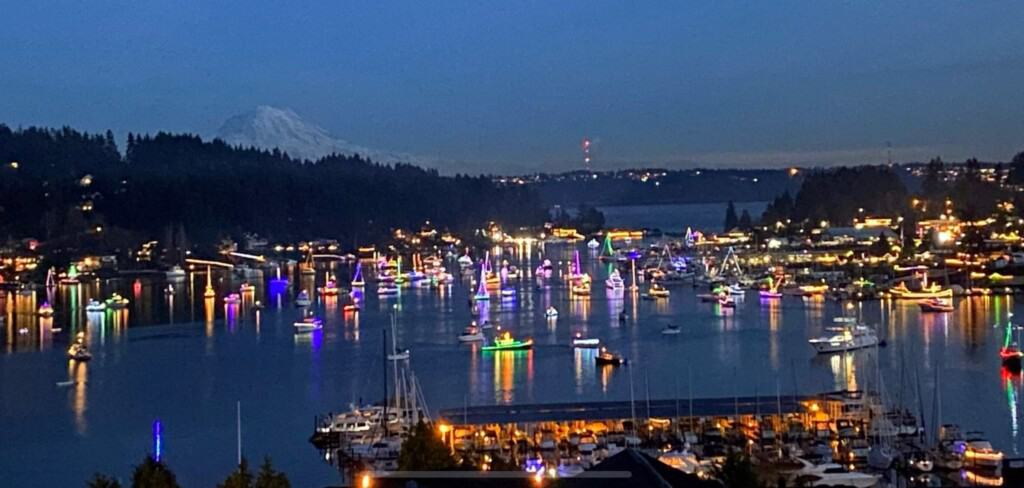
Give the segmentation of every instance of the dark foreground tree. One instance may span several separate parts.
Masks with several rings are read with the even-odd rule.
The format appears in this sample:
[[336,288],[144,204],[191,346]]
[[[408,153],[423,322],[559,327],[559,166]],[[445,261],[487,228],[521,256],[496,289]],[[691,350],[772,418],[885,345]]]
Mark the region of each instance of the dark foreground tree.
[[724,222],[723,226],[725,231],[730,231],[736,228],[738,224],[738,219],[733,201],[729,201],[726,211]]
[[726,488],[760,488],[761,486],[750,460],[746,455],[733,452],[728,455],[721,467],[716,470],[716,476]]
[[416,471],[451,470],[456,468],[456,462],[447,447],[430,425],[421,420],[402,444],[398,462],[398,470]]
[[93,478],[86,483],[86,488],[121,488],[121,483],[114,478],[100,473],[96,473]]
[[132,478],[132,488],[181,488],[177,482],[174,474],[163,462],[155,460],[152,456],[147,455],[143,462],[135,468]]
[[249,469],[248,461],[243,457],[236,470],[231,473],[222,483],[218,484],[218,488],[252,488],[253,476]]
[[262,463],[253,488],[290,488],[291,486],[287,476],[283,473],[275,470],[272,466],[271,459],[267,455]]

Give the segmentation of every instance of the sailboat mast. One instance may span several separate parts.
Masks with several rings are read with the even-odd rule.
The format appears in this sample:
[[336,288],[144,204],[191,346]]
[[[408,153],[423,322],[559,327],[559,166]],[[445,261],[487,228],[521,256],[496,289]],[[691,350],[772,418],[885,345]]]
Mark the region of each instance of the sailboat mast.
[[382,327],[382,346],[383,372],[382,376],[384,389],[383,413],[382,418],[382,426],[385,436],[388,434],[387,408],[389,400],[388,397],[387,352],[387,329]]

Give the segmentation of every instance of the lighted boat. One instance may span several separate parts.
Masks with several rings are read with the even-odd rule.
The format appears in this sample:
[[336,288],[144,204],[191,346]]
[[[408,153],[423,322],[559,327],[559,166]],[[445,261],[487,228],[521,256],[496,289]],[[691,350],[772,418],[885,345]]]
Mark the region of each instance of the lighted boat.
[[106,305],[102,302],[98,301],[94,299],[89,299],[86,308],[86,312],[102,312],[106,309]]
[[1001,451],[995,449],[988,440],[984,438],[980,432],[967,432],[965,447],[963,454],[964,463],[966,467],[982,468],[989,469],[996,469],[1002,466],[1004,455]]
[[363,278],[362,271],[362,267],[361,263],[357,263],[356,269],[353,277],[350,284],[351,288],[361,288],[365,286],[365,282]]
[[781,292],[768,290],[759,290],[759,297],[763,299],[781,299],[783,295]]
[[619,292],[623,291],[625,288],[624,280],[622,278],[618,270],[613,270],[609,277],[605,281],[607,289],[612,291]]
[[600,353],[595,358],[596,364],[603,366],[607,365],[610,366],[618,366],[623,365],[627,362],[625,358],[608,351],[606,348],[601,348]]
[[164,293],[166,296],[170,296],[174,294],[175,290],[173,284],[169,284],[164,288]]
[[664,335],[676,335],[681,333],[681,327],[677,324],[669,324],[664,328],[662,329],[661,333]]
[[343,306],[343,311],[346,312],[356,312],[360,311],[360,307],[357,304],[351,303]]
[[296,333],[307,333],[323,329],[323,320],[311,314],[309,314],[300,320],[293,323],[293,326]]
[[394,283],[381,282],[383,283],[378,284],[377,292],[378,296],[394,296],[399,294],[399,287]]
[[228,294],[224,299],[224,303],[228,305],[236,305],[241,303],[241,299],[240,295],[236,293]]
[[300,264],[300,274],[304,276],[311,276],[316,274],[315,267],[313,257],[312,250],[310,247],[310,251],[307,254],[307,258],[304,262]]
[[659,283],[657,282],[652,282],[650,287],[648,291],[648,296],[655,298],[666,298],[670,296],[670,291]]
[[592,250],[596,250],[601,247],[601,244],[595,239],[593,238],[589,241],[588,241],[586,245],[588,249]]
[[469,256],[464,254],[457,259],[459,266],[463,268],[468,268],[473,266],[473,259]]
[[82,362],[90,360],[92,356],[84,342],[84,333],[79,332],[74,343],[72,343],[67,352],[69,359],[76,361]]
[[904,282],[900,282],[897,286],[890,289],[889,292],[894,298],[901,299],[932,299],[941,298],[950,299],[954,296],[952,289],[944,288],[937,284],[933,284],[929,286],[925,286],[919,291],[913,291],[908,288]]
[[555,307],[551,306],[550,306],[546,309],[545,314],[545,316],[550,319],[558,317],[559,313]]
[[471,325],[466,327],[463,331],[458,337],[459,342],[475,342],[484,341],[485,337],[483,333],[475,323]]
[[520,341],[513,338],[510,333],[506,331],[494,339],[493,343],[482,347],[482,351],[495,351],[518,350],[523,350],[532,348],[533,342],[532,338]]
[[946,313],[955,311],[955,308],[949,300],[940,298],[933,298],[918,302],[922,312]]
[[881,476],[851,471],[847,471],[841,464],[827,463],[816,465],[802,459],[797,459],[804,467],[794,473],[794,478],[802,480],[809,486],[847,486],[857,488],[869,488],[878,484]]
[[590,295],[591,291],[591,286],[589,280],[580,280],[571,286],[571,290],[572,294],[580,296],[585,296]]
[[204,292],[204,298],[208,298],[208,299],[216,297],[216,293],[212,285],[212,272],[210,267],[207,267],[206,278],[206,284]]
[[798,287],[799,293],[801,296],[808,297],[816,297],[824,295],[829,289],[828,285],[821,284],[823,285],[806,285]]
[[71,264],[69,267],[67,272],[62,274],[59,279],[59,283],[65,285],[75,285],[79,284],[79,280],[77,267],[75,264]]
[[255,291],[255,287],[254,285],[247,282],[240,284],[240,293],[245,294],[250,293],[254,293]]
[[330,278],[326,281],[325,285],[319,288],[320,293],[325,296],[337,296],[339,293],[339,288],[334,278]]
[[829,353],[849,351],[879,345],[879,340],[873,328],[856,323],[855,319],[846,317],[838,317],[833,320],[840,326],[827,328],[838,333],[837,334],[809,339],[809,344],[819,353]]
[[600,338],[592,338],[584,337],[581,332],[577,332],[574,337],[572,341],[572,346],[575,348],[597,348],[600,344]]
[[106,300],[106,308],[114,310],[123,309],[127,307],[129,303],[129,300],[115,292],[111,297]]
[[485,262],[481,267],[480,277],[476,293],[473,297],[475,301],[489,301],[490,297],[486,285],[486,274],[487,266]]
[[726,295],[722,295],[718,297],[717,302],[720,307],[727,308],[735,308],[736,304],[735,300],[730,296]]
[[[1022,352],[1019,345],[1019,341],[1013,341],[1013,324],[1007,319],[1004,338],[1004,344],[1000,349],[999,354],[1003,367],[1015,372],[1021,370],[1022,364],[1022,359],[1024,359],[1024,352]],[[1018,336],[1021,328],[1017,326]]]
[[44,302],[38,309],[38,315],[42,317],[52,317],[54,314],[54,310],[52,306],[48,302]]
[[173,265],[169,270],[165,272],[165,276],[167,280],[171,280],[178,281],[185,279],[187,273],[184,269],[177,265]]
[[726,287],[726,291],[733,296],[745,296],[745,290],[738,284],[733,284]]
[[305,290],[301,290],[295,299],[295,305],[299,307],[306,307],[310,306],[311,302],[309,293]]
[[515,289],[511,288],[502,288],[500,292],[500,296],[503,298],[511,298],[515,296]]

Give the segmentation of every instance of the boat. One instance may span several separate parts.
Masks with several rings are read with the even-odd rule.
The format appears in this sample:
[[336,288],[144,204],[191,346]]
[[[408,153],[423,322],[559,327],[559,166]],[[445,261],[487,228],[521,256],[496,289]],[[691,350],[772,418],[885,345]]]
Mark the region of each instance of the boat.
[[354,303],[350,303],[343,306],[343,312],[356,312],[360,311],[360,306]]
[[411,353],[409,349],[395,349],[392,353],[387,354],[387,359],[392,361],[407,360],[411,357]]
[[475,342],[484,341],[485,337],[483,333],[478,326],[474,323],[464,329],[462,333],[458,337],[459,342]]
[[608,365],[609,366],[618,366],[626,364],[626,359],[623,357],[615,354],[602,347],[600,352],[595,358],[596,364],[602,366]]
[[320,293],[325,296],[337,296],[339,293],[339,287],[338,287],[335,279],[332,277],[326,281],[325,285],[319,288]]
[[365,286],[365,282],[362,275],[362,267],[361,263],[357,263],[355,272],[351,281],[349,285],[353,288],[361,288]]
[[493,342],[494,343],[482,346],[482,350],[486,352],[492,351],[523,350],[532,348],[533,343],[533,339],[518,340],[514,339],[508,331],[504,331],[500,336],[494,338]]
[[307,254],[307,258],[304,262],[300,264],[300,274],[304,276],[311,276],[316,274],[312,251],[312,247],[311,246]]
[[411,354],[409,349],[402,349],[398,347],[396,328],[396,318],[395,313],[391,312],[391,318],[392,344],[391,353],[387,354],[387,359],[391,361],[402,361],[410,359]]
[[468,268],[473,266],[473,260],[469,255],[464,254],[457,259],[457,262],[461,268]]
[[245,294],[250,293],[254,293],[255,291],[255,286],[247,282],[240,284],[240,293]]
[[793,474],[798,483],[803,480],[803,486],[846,486],[856,488],[869,488],[875,486],[880,480],[880,476],[863,473],[848,471],[839,464],[827,463],[815,465],[803,459],[797,459],[804,466]]
[[940,298],[932,298],[918,302],[922,312],[946,313],[955,311],[955,308],[949,300]]
[[653,298],[666,298],[670,296],[670,291],[659,283],[651,281],[652,282],[647,295]]
[[236,305],[241,303],[241,298],[239,294],[235,293],[231,293],[224,298],[224,303],[227,305]]
[[759,297],[763,299],[781,299],[783,295],[781,292],[764,289],[759,291]]
[[586,296],[590,295],[591,291],[591,287],[589,279],[583,280],[579,280],[571,286],[571,291],[573,295],[582,296]]
[[398,295],[400,291],[398,285],[392,282],[382,282],[378,284],[377,291],[378,296],[393,296]]
[[939,284],[924,285],[920,291],[913,291],[908,288],[904,282],[900,282],[897,286],[890,289],[889,292],[894,298],[901,299],[918,299],[916,300],[941,298],[950,299],[953,297],[953,290],[948,288],[942,288]]
[[515,289],[511,288],[502,288],[500,292],[500,296],[503,298],[511,298],[515,296]]
[[746,291],[738,284],[733,284],[726,287],[726,291],[727,291],[729,295],[741,297],[744,296]]
[[597,348],[600,344],[600,338],[590,338],[584,337],[581,332],[577,332],[574,337],[572,341],[572,346],[575,348]]
[[[1013,341],[1012,331],[1013,327],[1008,319],[1005,332],[1004,343],[999,352],[1000,359],[1003,366],[1009,370],[1014,371],[1020,371],[1022,367],[1022,359],[1024,359],[1024,352],[1022,352],[1019,345],[1019,341]],[[1018,327],[1018,336],[1020,332],[1020,327]]]
[[173,284],[168,283],[167,287],[164,289],[164,293],[166,296],[170,296],[174,294],[175,290]]
[[592,250],[596,250],[601,247],[601,244],[595,239],[593,238],[589,241],[588,241],[586,245],[588,249]]
[[833,320],[840,326],[827,328],[840,333],[829,336],[824,336],[810,339],[808,343],[819,353],[829,353],[849,351],[879,345],[879,340],[873,328],[856,323],[855,319],[846,317],[838,317]]
[[52,306],[47,302],[43,302],[38,309],[38,315],[45,318],[52,317],[54,314],[54,310]]
[[309,333],[317,330],[321,330],[323,326],[323,320],[310,313],[300,320],[293,323],[293,326],[296,333]]
[[735,308],[736,304],[735,299],[730,296],[726,295],[720,295],[716,300],[719,306],[725,308]]
[[102,302],[100,302],[94,299],[89,299],[86,308],[86,312],[102,312],[106,309],[106,305]]
[[206,278],[207,278],[204,293],[204,298],[216,298],[216,293],[212,285],[212,271],[210,267],[207,267]]
[[559,314],[559,313],[555,307],[551,306],[549,306],[545,311],[545,316],[550,319],[557,318]]
[[177,265],[173,265],[169,270],[165,272],[165,276],[167,280],[179,281],[185,279],[187,274],[185,270]]
[[669,324],[660,332],[664,335],[677,335],[681,333],[681,327],[677,324]]
[[111,297],[106,300],[106,308],[114,310],[124,309],[128,306],[129,300],[115,292]]
[[476,293],[473,298],[476,301],[489,301],[490,297],[486,285],[486,276],[487,266],[486,262],[482,265],[480,274],[479,285]]
[[616,292],[622,292],[625,288],[624,281],[621,276],[618,270],[613,270],[609,277],[605,280],[606,286],[608,290]]
[[311,300],[309,294],[306,290],[301,290],[295,299],[295,305],[299,307],[307,307],[311,305]]
[[72,343],[67,352],[69,359],[81,362],[89,361],[92,357],[90,352],[84,342],[84,333],[79,332],[74,343]]
[[1001,451],[994,449],[989,441],[983,437],[980,432],[967,432],[963,454],[963,458],[965,467],[972,468],[996,469],[1002,466],[1004,455]]

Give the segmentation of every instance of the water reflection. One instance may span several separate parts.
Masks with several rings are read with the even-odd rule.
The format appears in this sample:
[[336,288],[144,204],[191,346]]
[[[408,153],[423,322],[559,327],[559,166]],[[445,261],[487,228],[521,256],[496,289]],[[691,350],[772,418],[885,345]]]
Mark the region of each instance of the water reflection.
[[87,422],[85,414],[88,406],[87,397],[88,363],[72,360],[68,360],[68,381],[70,384],[70,391],[69,395],[70,409],[73,414],[76,433],[83,437],[87,432]]
[[515,393],[517,385],[525,385],[529,389],[533,379],[533,350],[525,350],[489,352],[484,354],[492,356],[493,364],[493,377],[494,401],[498,403],[509,404],[515,400]]

